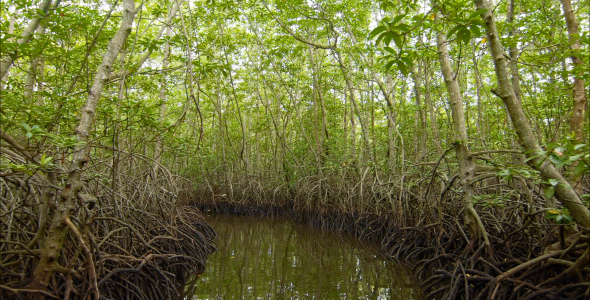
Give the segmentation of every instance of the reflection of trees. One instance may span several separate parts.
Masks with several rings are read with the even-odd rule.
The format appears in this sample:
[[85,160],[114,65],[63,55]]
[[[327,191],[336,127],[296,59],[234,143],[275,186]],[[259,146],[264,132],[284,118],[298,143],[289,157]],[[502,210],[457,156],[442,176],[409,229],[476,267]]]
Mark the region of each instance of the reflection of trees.
[[265,299],[286,299],[303,298],[330,299],[404,299],[421,297],[409,271],[376,255],[374,250],[364,248],[355,240],[282,220],[261,220],[242,217],[218,217],[211,218],[211,223],[218,233],[218,252],[212,256],[205,273],[197,284],[198,299],[251,299],[258,297]]

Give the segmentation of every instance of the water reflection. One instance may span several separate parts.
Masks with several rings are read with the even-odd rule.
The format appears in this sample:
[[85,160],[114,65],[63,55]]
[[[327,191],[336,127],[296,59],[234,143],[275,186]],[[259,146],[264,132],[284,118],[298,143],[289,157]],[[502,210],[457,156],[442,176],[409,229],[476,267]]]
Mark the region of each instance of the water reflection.
[[206,270],[196,282],[197,291],[192,299],[423,299],[418,286],[407,269],[383,258],[360,244],[355,240],[294,223],[287,220],[251,218],[236,216],[209,216],[207,220],[219,234],[216,241],[219,251],[209,257]]

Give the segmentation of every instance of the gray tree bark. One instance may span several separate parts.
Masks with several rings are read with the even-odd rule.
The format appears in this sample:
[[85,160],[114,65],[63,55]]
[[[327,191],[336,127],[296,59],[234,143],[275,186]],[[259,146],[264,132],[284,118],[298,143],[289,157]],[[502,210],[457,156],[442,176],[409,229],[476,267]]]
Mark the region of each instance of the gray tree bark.
[[454,144],[459,167],[459,176],[460,182],[463,188],[463,204],[466,209],[465,214],[464,223],[472,238],[478,238],[483,234],[486,244],[489,245],[487,234],[484,229],[474,208],[472,198],[474,194],[474,189],[471,182],[475,174],[475,164],[472,159],[467,145],[468,141],[462,97],[457,77],[452,68],[447,47],[447,41],[445,36],[442,32],[438,32],[437,37],[437,44],[440,63],[446,87],[449,95],[448,99],[451,109],[454,126],[455,139]]
[[[90,132],[94,122],[96,109],[101,95],[107,81],[107,77],[118,55],[131,32],[133,22],[136,12],[134,0],[125,0],[122,22],[119,29],[111,40],[102,61],[96,74],[85,105],[80,112],[81,118],[78,126],[75,131],[78,143],[74,149],[66,183],[58,199],[54,214],[49,227],[48,236],[42,248],[40,261],[34,271],[32,280],[28,286],[29,289],[45,290],[53,273],[59,265],[58,261],[68,231],[66,222],[72,215],[76,207],[78,195],[82,187],[81,178],[82,171],[89,160],[88,156],[90,149],[88,143]],[[36,299],[42,299],[43,295],[37,292]],[[100,295],[95,295],[98,299]]]
[[526,153],[529,158],[528,164],[541,173],[541,177],[545,180],[553,179],[558,180],[559,184],[555,188],[557,198],[569,211],[576,222],[583,227],[590,228],[590,213],[570,184],[562,175],[546,158],[546,156],[537,141],[532,130],[529,122],[525,115],[520,101],[516,95],[507,70],[507,64],[504,52],[494,18],[493,13],[493,7],[490,2],[483,0],[475,0],[477,9],[488,9],[481,17],[487,26],[486,31],[491,55],[494,63],[498,84],[498,89],[493,91],[504,103],[507,109],[520,142]]

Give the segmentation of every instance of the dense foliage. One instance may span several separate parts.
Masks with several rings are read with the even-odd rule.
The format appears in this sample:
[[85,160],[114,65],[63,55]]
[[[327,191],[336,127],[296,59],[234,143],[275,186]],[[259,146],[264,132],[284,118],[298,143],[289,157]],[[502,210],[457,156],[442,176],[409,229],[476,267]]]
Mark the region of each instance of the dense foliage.
[[[203,199],[265,206],[290,205],[305,211],[331,211],[388,216],[402,227],[443,224],[443,215],[466,215],[465,219],[446,224],[455,228],[463,223],[470,238],[487,234],[478,212],[492,235],[500,230],[487,223],[495,215],[507,215],[496,224],[512,220],[516,227],[529,226],[523,212],[536,214],[535,224],[568,224],[566,232],[588,229],[589,186],[588,97],[590,42],[587,1],[553,0],[533,1],[511,0],[493,3],[493,11],[477,1],[456,0],[438,1],[399,0],[243,1],[188,0],[136,1],[134,17],[118,0],[52,1],[4,0],[0,19],[2,70],[0,119],[2,132],[0,182],[1,253],[8,251],[20,237],[38,256],[44,244],[34,237],[56,213],[60,195],[68,196],[69,216],[84,214],[75,200],[80,192],[95,195],[104,210],[118,205],[158,211],[156,200],[133,204],[136,178],[143,184],[141,198],[152,195],[149,187],[164,179],[163,193],[175,194],[165,211],[173,212],[186,189]],[[525,252],[536,255],[556,238],[549,228]],[[11,218],[26,211],[36,216],[25,222],[32,233],[21,233]],[[513,115],[503,88],[510,88],[526,118]],[[119,48],[113,46],[128,16],[134,22]],[[510,87],[500,82],[499,59],[508,63]],[[522,136],[517,121],[529,122],[534,137]],[[564,10],[567,3],[572,7],[576,33]],[[457,102],[448,88],[456,81],[461,97]],[[451,78],[444,74],[443,55],[450,63]],[[503,54],[492,53],[497,36]],[[462,125],[457,123],[457,105],[462,107]],[[107,65],[108,48],[115,52],[112,63]],[[37,185],[22,194],[28,180]],[[28,278],[33,270],[26,266],[22,278]],[[493,13],[496,31],[488,24]],[[96,99],[95,109],[89,110],[91,99]],[[74,184],[73,197],[65,193]],[[130,216],[116,212],[121,220]],[[82,134],[83,124],[90,135]]]

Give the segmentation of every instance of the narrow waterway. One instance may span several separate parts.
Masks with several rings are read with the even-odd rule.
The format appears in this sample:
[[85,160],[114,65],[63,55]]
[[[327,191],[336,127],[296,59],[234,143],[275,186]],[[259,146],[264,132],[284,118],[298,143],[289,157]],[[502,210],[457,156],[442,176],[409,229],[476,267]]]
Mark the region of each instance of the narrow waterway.
[[423,299],[420,290],[409,269],[379,255],[376,248],[363,245],[352,238],[298,224],[288,220],[215,215],[206,217],[218,234],[216,241],[219,250],[208,258],[206,270],[196,282],[197,291],[192,299]]

